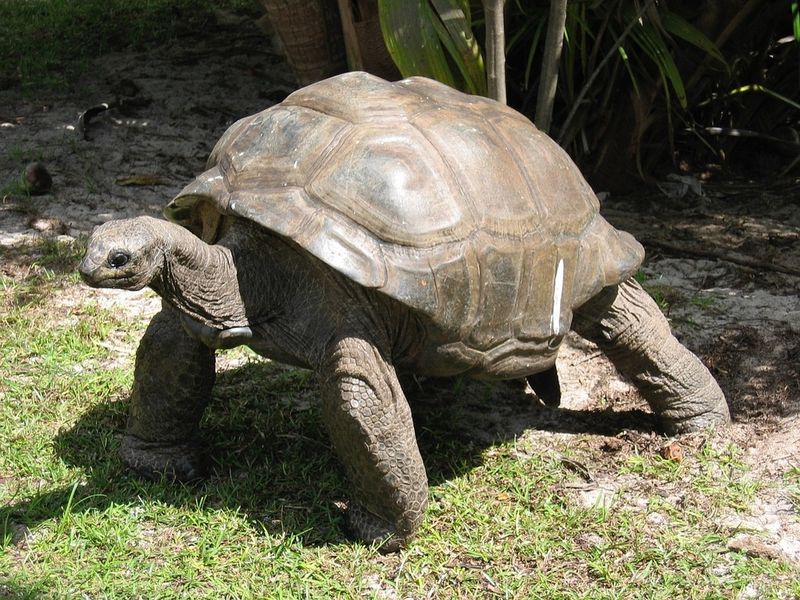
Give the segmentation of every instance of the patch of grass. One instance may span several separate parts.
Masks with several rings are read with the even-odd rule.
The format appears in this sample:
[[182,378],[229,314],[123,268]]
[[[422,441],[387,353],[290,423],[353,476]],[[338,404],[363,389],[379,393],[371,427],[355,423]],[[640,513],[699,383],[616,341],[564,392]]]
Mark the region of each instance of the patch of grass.
[[0,273],[0,307],[13,308],[45,301],[66,283],[77,283],[79,279],[77,267],[85,249],[85,240],[69,240],[57,238],[40,238],[33,242],[4,249],[4,270],[7,274]]
[[21,175],[18,179],[13,179],[4,184],[0,188],[0,198],[5,203],[7,199],[16,198],[22,198],[26,199],[30,198],[30,191]]
[[231,355],[237,367],[220,373],[212,402],[200,426],[212,460],[210,478],[194,486],[142,481],[124,469],[117,454],[126,417],[134,348],[146,324],[128,321],[120,312],[78,299],[65,311],[62,296],[76,297],[69,270],[79,249],[55,245],[36,248],[34,263],[51,274],[48,291],[33,302],[17,302],[19,289],[30,281],[8,277],[0,290],[0,325],[4,334],[0,357],[0,589],[0,595],[23,598],[107,597],[112,598],[389,598],[732,598],[751,588],[762,598],[778,598],[798,591],[798,573],[790,565],[729,551],[718,513],[745,507],[755,493],[737,448],[705,446],[679,464],[644,454],[606,458],[605,469],[627,483],[617,488],[615,504],[604,510],[587,507],[574,499],[583,479],[561,459],[577,443],[581,462],[593,459],[580,440],[526,437],[468,450],[464,433],[450,432],[444,443],[431,443],[425,459],[441,468],[431,470],[430,509],[416,540],[405,551],[389,557],[346,539],[340,506],[350,489],[333,454],[318,410],[314,377],[308,372],[247,358],[240,350]]
[[710,309],[716,304],[716,298],[710,295],[698,293],[688,298],[681,292],[660,283],[656,280],[651,280],[643,271],[639,271],[633,276],[650,295],[665,314],[669,316],[671,308],[688,303],[702,309]]
[[800,510],[800,466],[795,466],[790,469],[786,475],[787,491],[796,510]]
[[212,12],[216,9],[257,10],[255,0],[225,0],[221,2],[206,0],[148,0],[144,2],[127,2],[123,0],[25,0],[0,3],[0,56],[5,58],[0,63],[0,89],[19,83],[27,87],[56,87],[65,86],[70,77],[85,67],[87,61],[101,53],[126,48],[139,49],[155,43],[162,43],[186,33],[201,30],[212,23]]
[[629,456],[621,469],[621,473],[630,473],[668,484],[674,489],[680,489],[683,495],[691,488],[691,504],[699,510],[716,512],[722,509],[746,510],[759,490],[759,482],[749,477],[746,466],[741,461],[739,448],[732,444],[719,449],[705,443],[693,460],[683,461],[669,460],[657,455],[644,455],[636,453]]
[[714,508],[721,508],[725,507],[746,512],[748,506],[752,503],[761,486],[759,481],[750,476],[748,469],[742,460],[742,450],[737,446],[729,444],[722,448],[716,448],[706,443],[701,449],[692,479],[692,484],[695,489],[706,496]]
[[20,163],[35,161],[40,161],[44,158],[42,148],[15,145],[7,150],[7,155],[13,162]]
[[705,295],[697,294],[690,299],[690,303],[700,308],[705,309],[709,309],[713,307],[716,303],[716,298],[710,295]]

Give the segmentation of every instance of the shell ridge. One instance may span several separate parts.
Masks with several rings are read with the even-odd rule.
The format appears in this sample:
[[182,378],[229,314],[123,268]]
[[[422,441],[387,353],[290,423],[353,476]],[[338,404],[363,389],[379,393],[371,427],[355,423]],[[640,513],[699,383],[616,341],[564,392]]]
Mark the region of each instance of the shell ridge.
[[289,102],[290,98],[289,97],[277,106],[290,107],[295,107],[310,111],[322,116],[346,122],[347,124],[352,125],[357,123],[343,114],[344,113],[336,114],[325,111],[306,102],[299,101]]
[[[512,159],[517,169],[521,174],[525,182],[528,189],[528,196],[531,208],[535,211],[538,223],[542,222],[542,216],[536,205],[538,199],[542,197],[542,192],[539,188],[538,183],[529,174],[526,169],[519,167],[524,163],[518,153],[514,146],[501,129],[496,126],[490,119],[484,119],[485,123],[499,138],[505,142],[507,152]],[[541,231],[536,231],[531,234],[541,235]],[[530,122],[528,123],[533,126]]]

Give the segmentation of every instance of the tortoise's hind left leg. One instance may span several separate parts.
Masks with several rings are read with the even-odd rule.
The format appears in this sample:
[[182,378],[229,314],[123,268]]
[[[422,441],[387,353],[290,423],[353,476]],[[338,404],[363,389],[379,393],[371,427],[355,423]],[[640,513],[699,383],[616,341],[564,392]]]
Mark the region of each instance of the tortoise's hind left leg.
[[556,407],[560,405],[561,397],[561,389],[556,365],[554,365],[544,371],[527,376],[527,381],[531,388],[539,399],[546,405]]
[[652,298],[631,278],[616,286],[609,286],[575,311],[572,327],[580,335],[598,344],[618,369],[635,383],[653,410],[660,418],[666,431],[672,433],[695,431],[728,423],[730,419],[728,405],[716,381],[700,360],[674,337],[667,321]]

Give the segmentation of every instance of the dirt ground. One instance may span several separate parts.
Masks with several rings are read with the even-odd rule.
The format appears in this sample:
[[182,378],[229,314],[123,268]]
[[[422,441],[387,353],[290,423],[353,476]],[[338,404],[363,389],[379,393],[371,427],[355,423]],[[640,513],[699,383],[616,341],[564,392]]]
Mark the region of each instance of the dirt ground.
[[[278,102],[291,88],[291,75],[268,41],[248,20],[222,14],[218,26],[190,44],[183,40],[147,53],[117,53],[99,57],[69,92],[26,97],[17,90],[0,91],[0,184],[7,190],[0,205],[0,271],[12,277],[23,275],[25,249],[40,239],[71,239],[86,235],[94,226],[109,219],[145,214],[159,216],[162,206],[200,171],[214,142],[234,120]],[[721,181],[705,184],[700,196],[678,180],[625,198],[605,197],[602,211],[612,223],[635,234],[648,249],[645,286],[663,303],[679,339],[700,355],[717,377],[728,398],[735,423],[723,434],[740,446],[754,472],[768,482],[743,521],[760,535],[731,541],[753,552],[800,562],[800,529],[794,507],[781,482],[790,468],[800,466],[800,299],[800,181]],[[520,414],[512,405],[501,405],[488,418],[485,411],[473,423],[477,437],[496,438],[496,433],[545,436],[544,443],[590,429],[598,446],[609,444],[627,449],[664,446],[665,439],[641,430],[643,404],[634,391],[593,347],[572,337],[558,360],[564,394],[561,410]],[[28,162],[40,159],[53,175],[52,192],[28,198],[12,189]],[[138,314],[155,312],[158,304],[142,295],[99,293],[77,286],[67,293],[98,297]],[[602,463],[591,466],[602,489],[624,489],[624,483],[602,474]],[[604,428],[587,427],[597,410],[610,410],[619,417]],[[79,123],[80,115],[104,102],[116,105]],[[686,452],[698,441],[680,440]],[[624,419],[639,419],[638,430]]]

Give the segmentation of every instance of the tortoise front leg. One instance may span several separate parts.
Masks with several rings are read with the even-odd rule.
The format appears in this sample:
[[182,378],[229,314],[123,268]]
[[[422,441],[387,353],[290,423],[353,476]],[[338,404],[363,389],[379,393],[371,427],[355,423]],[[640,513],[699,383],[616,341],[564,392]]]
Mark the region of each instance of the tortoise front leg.
[[660,417],[667,433],[679,433],[699,430],[728,423],[730,419],[729,410],[723,394],[714,378],[700,360],[674,337],[667,321],[654,301],[631,277],[617,286],[609,286],[576,310],[572,327],[580,335],[598,344],[621,372],[632,379],[653,410]]
[[388,364],[374,345],[364,339],[348,337],[337,341],[319,373],[323,400],[323,413],[336,451],[353,486],[353,493],[346,517],[348,527],[355,537],[366,543],[381,543],[381,551],[394,551],[404,546],[414,533],[423,517],[427,502],[427,477],[417,444],[410,410],[392,366]]
[[137,350],[133,389],[126,434],[123,438],[120,452],[123,462],[136,472],[150,479],[157,479],[163,475],[179,480],[186,481],[200,478],[204,473],[197,437],[198,426],[204,410],[210,399],[215,377],[215,359],[213,351],[187,334],[181,324],[177,312],[165,304],[160,312],[154,316],[143,337]]

